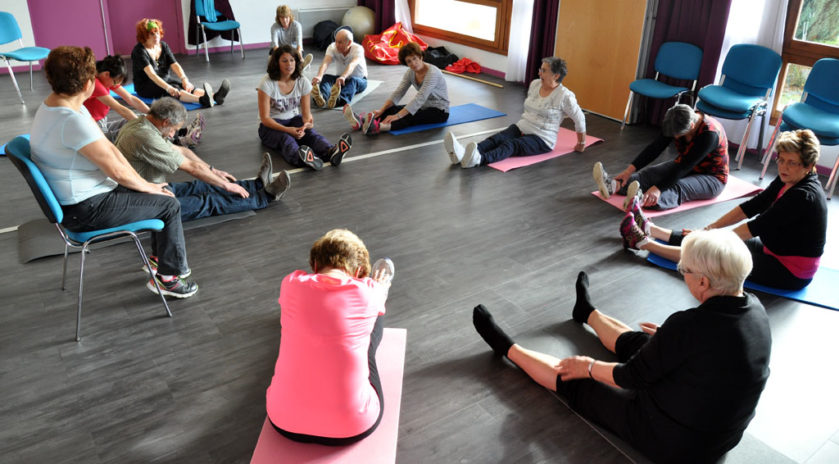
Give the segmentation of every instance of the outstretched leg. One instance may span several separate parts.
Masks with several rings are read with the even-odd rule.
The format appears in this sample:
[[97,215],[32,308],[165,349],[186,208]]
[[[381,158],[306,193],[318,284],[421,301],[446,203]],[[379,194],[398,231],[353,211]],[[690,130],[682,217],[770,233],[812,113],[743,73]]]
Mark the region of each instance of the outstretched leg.
[[618,320],[604,314],[596,309],[592,303],[588,291],[589,281],[586,273],[581,271],[578,275],[576,285],[577,300],[572,313],[572,317],[579,323],[588,323],[594,330],[603,345],[612,352],[615,352],[615,345],[616,341],[621,334],[631,331],[630,327]]

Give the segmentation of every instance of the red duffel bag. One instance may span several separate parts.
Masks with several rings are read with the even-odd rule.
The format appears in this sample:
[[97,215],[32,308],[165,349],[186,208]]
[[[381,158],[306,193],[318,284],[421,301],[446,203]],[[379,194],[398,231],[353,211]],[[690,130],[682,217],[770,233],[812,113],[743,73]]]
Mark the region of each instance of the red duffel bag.
[[365,56],[369,59],[379,63],[395,65],[400,64],[398,58],[398,52],[400,48],[409,42],[416,42],[423,51],[429,46],[421,38],[402,29],[401,21],[397,23],[387,29],[380,34],[370,34],[366,35],[362,42],[365,52]]

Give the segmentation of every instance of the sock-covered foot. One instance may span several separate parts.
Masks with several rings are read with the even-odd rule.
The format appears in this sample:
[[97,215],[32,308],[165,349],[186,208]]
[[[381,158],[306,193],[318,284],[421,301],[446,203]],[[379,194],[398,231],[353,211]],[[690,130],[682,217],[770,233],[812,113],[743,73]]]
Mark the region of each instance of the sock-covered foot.
[[575,285],[577,298],[572,312],[572,316],[575,321],[581,324],[586,323],[590,314],[595,308],[591,302],[588,290],[589,285],[589,281],[586,273],[582,271],[578,274],[577,280]]
[[478,332],[484,340],[493,350],[498,356],[506,356],[510,348],[514,343],[512,339],[500,328],[496,324],[493,317],[483,305],[477,305],[473,311],[473,324]]

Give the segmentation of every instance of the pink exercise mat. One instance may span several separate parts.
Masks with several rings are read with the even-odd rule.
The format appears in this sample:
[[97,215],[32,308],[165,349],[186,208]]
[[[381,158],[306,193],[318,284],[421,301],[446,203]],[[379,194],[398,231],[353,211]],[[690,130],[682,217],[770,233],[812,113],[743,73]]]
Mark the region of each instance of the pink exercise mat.
[[[727,184],[723,191],[715,198],[708,200],[691,201],[683,204],[675,208],[666,210],[660,210],[644,209],[645,214],[649,217],[655,217],[692,209],[755,194],[763,190],[762,188],[740,179],[733,176],[729,175]],[[591,193],[598,198],[605,201],[618,209],[623,210],[623,203],[625,196],[616,194],[605,200],[597,190]]]
[[348,446],[336,447],[295,442],[280,435],[272,426],[266,417],[250,464],[298,463],[357,463],[374,464],[395,463],[396,454],[406,341],[406,329],[384,328],[382,341],[377,351],[376,358],[382,384],[385,405],[382,419],[376,430],[363,440]]
[[[539,155],[515,157],[510,157],[494,163],[489,164],[490,167],[505,172],[518,168],[535,164],[567,154],[574,152],[574,148],[577,143],[577,137],[575,132],[561,127],[557,139],[557,143],[552,151]],[[602,142],[604,140],[587,134],[586,141],[586,147]]]

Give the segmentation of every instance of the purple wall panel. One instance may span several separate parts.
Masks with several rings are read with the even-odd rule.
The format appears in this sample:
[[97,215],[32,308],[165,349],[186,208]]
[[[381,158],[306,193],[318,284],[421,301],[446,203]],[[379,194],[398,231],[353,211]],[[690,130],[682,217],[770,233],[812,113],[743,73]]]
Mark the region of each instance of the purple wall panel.
[[170,47],[175,54],[184,52],[183,28],[181,4],[179,0],[145,0],[137,1],[115,0],[106,0],[112,36],[113,49],[118,53],[124,55],[129,55],[136,43],[136,33],[135,26],[138,21],[144,18],[153,18],[162,21],[165,34],[164,40]]
[[27,0],[36,44],[43,47],[52,48],[64,45],[87,46],[93,50],[97,57],[105,56],[107,51],[104,28],[99,0],[84,0],[66,1],[44,0]]

